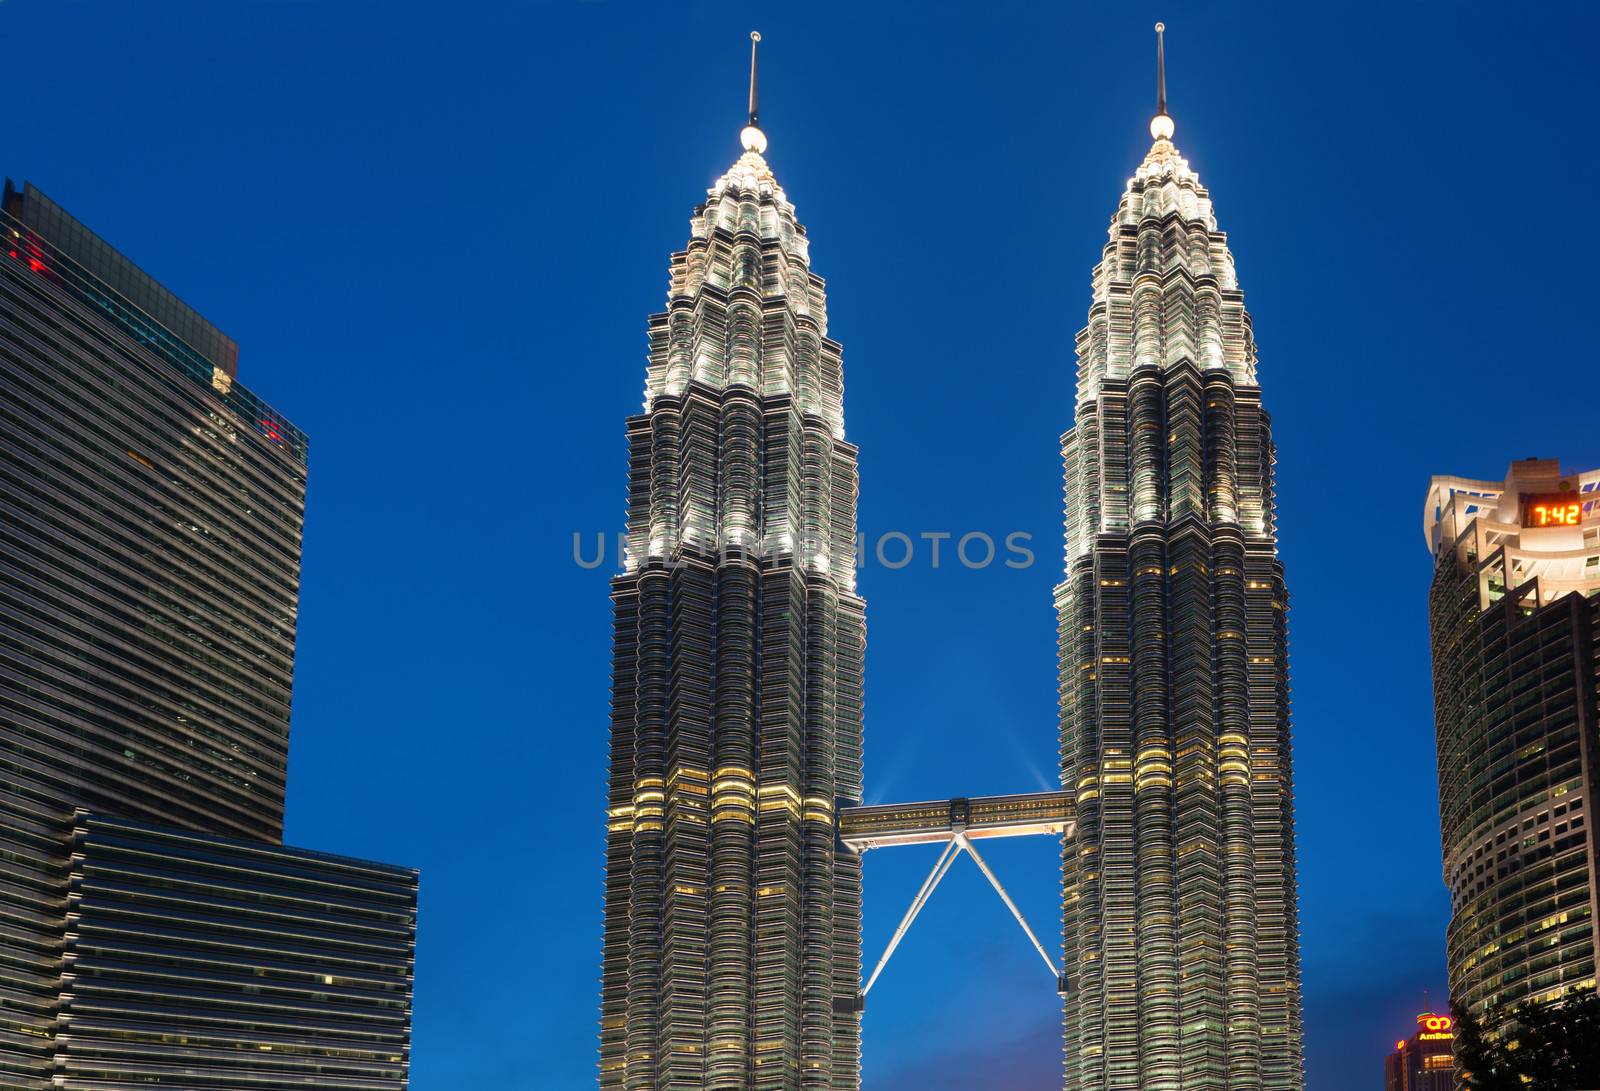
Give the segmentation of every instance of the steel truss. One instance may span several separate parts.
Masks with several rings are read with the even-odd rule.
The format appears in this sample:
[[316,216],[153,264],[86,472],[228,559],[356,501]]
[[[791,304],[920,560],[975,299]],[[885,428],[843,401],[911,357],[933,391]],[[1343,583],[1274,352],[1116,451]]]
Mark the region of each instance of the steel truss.
[[[975,847],[972,837],[1015,836],[1049,834],[1071,835],[1076,829],[1066,794],[1058,792],[974,800],[959,799],[936,803],[849,808],[841,812],[840,839],[845,848],[860,853],[876,847],[943,842],[943,848],[858,995],[858,1003],[863,1002],[912,925],[960,854],[968,854],[1010,911],[1060,989],[1065,978],[992,869]],[[989,816],[980,829],[969,831],[968,820],[974,813]]]

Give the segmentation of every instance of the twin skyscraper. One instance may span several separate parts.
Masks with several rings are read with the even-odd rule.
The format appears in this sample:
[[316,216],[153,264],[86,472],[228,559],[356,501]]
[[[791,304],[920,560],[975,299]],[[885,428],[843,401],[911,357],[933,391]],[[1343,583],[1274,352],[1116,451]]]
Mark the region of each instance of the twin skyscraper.
[[[628,550],[612,588],[615,618],[599,1086],[608,1091],[857,1089],[860,1085],[862,840],[848,829],[863,795],[864,602],[855,590],[857,459],[844,431],[841,347],[828,338],[824,281],[810,270],[809,238],[763,155],[753,43],[750,110],[740,156],[695,212],[688,248],[673,257],[667,311],[652,317],[644,412],[629,419]],[[1255,347],[1231,255],[1204,186],[1174,146],[1161,59],[1151,147],[1116,207],[1078,347],[1075,422],[1064,438],[1067,568],[1058,588],[1061,792],[989,801],[990,830],[1061,831],[1064,1081],[1069,1091],[1287,1091],[1304,1087],[1286,637],[1287,596],[1274,538],[1273,442],[1257,379]],[[967,848],[979,822],[977,801],[951,800],[934,837]]]

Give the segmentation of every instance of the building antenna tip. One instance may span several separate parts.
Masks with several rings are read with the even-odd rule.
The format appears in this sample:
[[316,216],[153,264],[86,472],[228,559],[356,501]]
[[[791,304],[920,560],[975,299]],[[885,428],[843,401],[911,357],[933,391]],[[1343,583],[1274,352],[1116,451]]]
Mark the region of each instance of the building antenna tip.
[[759,124],[759,93],[757,55],[757,44],[762,40],[759,31],[752,30],[750,34],[751,46],[748,110],[748,121],[740,136],[741,143],[745,150],[760,154],[765,151],[767,144],[766,137]]
[[1149,125],[1152,138],[1158,140],[1171,140],[1175,127],[1167,109],[1164,56],[1164,22],[1158,22],[1154,25],[1157,36],[1157,72],[1158,94],[1157,112]]

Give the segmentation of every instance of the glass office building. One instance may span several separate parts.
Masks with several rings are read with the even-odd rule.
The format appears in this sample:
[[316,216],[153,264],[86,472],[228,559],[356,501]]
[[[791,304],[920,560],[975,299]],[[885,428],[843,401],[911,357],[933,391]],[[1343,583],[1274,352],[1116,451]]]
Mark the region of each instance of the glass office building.
[[305,436],[239,382],[236,344],[34,188],[6,183],[0,214],[0,791],[0,1089],[79,1085],[57,1071],[63,1045],[62,950],[69,919],[74,814],[81,812],[226,838],[276,845],[282,833],[307,455]]
[[1435,559],[1430,608],[1444,878],[1453,902],[1447,937],[1451,995],[1482,1021],[1497,1007],[1558,1000],[1573,988],[1595,985],[1600,932],[1595,815],[1600,803],[1600,730],[1597,726],[1596,677],[1600,665],[1600,470],[1564,475],[1557,461],[1532,459],[1512,464],[1502,482],[1435,476],[1425,504],[1424,530]]
[[[162,311],[190,328],[203,321],[31,188],[7,189],[0,228],[8,238],[0,279],[0,348],[4,353],[0,478],[3,502],[0,637],[5,658],[6,801],[12,806],[87,807],[117,814],[260,839],[276,839],[282,830],[306,468],[304,436],[150,314]],[[113,289],[77,257],[94,265],[118,267],[145,307]],[[37,220],[61,229],[53,238],[41,234]],[[213,328],[205,341],[232,344]]]
[[673,257],[667,310],[650,319],[644,412],[629,419],[627,553],[612,586],[615,623],[599,1083],[609,1089],[857,1088],[859,1081],[861,863],[836,844],[836,802],[861,799],[864,605],[855,592],[857,451],[843,436],[841,346],[828,338],[824,283],[809,269],[809,239],[762,154],[766,146],[753,106],[742,155],[695,210],[688,247]]
[[1257,353],[1233,261],[1207,191],[1174,146],[1164,96],[1150,130],[1155,142],[1123,192],[1094,281],[1087,326],[1078,335],[1076,421],[1064,437],[1066,573],[1058,588],[1061,777],[1076,802],[1077,831],[1063,849],[1065,1086],[1071,1091],[1128,1089],[1292,1091],[1304,1083],[1296,892],[1285,584],[1275,542],[1272,433],[1257,378]]
[[55,1066],[56,1087],[92,1089],[157,1085],[195,1091],[225,1091],[243,1086],[390,1091],[406,1086],[417,872],[266,843],[214,837],[81,813],[74,816]]

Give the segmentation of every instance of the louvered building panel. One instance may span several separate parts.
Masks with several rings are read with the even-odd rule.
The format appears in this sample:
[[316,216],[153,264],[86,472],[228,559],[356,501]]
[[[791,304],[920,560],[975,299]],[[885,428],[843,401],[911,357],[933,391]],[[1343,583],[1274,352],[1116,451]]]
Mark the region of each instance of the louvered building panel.
[[[239,381],[236,344],[33,187],[6,183],[0,207],[0,865],[0,1091],[78,1088],[302,1086],[399,1089],[406,1084],[411,923],[405,926],[403,988],[395,976],[379,987],[385,1030],[369,1046],[338,1047],[344,999],[369,988],[365,981],[343,985],[334,946],[301,941],[290,904],[241,879],[245,905],[214,906],[239,922],[183,926],[172,913],[182,898],[160,892],[204,889],[184,846],[229,844],[238,861],[288,860],[296,850],[281,849],[306,476],[307,438]],[[273,1026],[253,1025],[236,1001],[259,977],[310,982],[319,970],[340,989],[306,987],[302,1000],[273,1004]],[[143,830],[138,873],[105,886],[105,832],[118,822]],[[329,897],[326,928],[358,927],[363,908]],[[385,872],[384,866],[345,861],[329,868]]]

